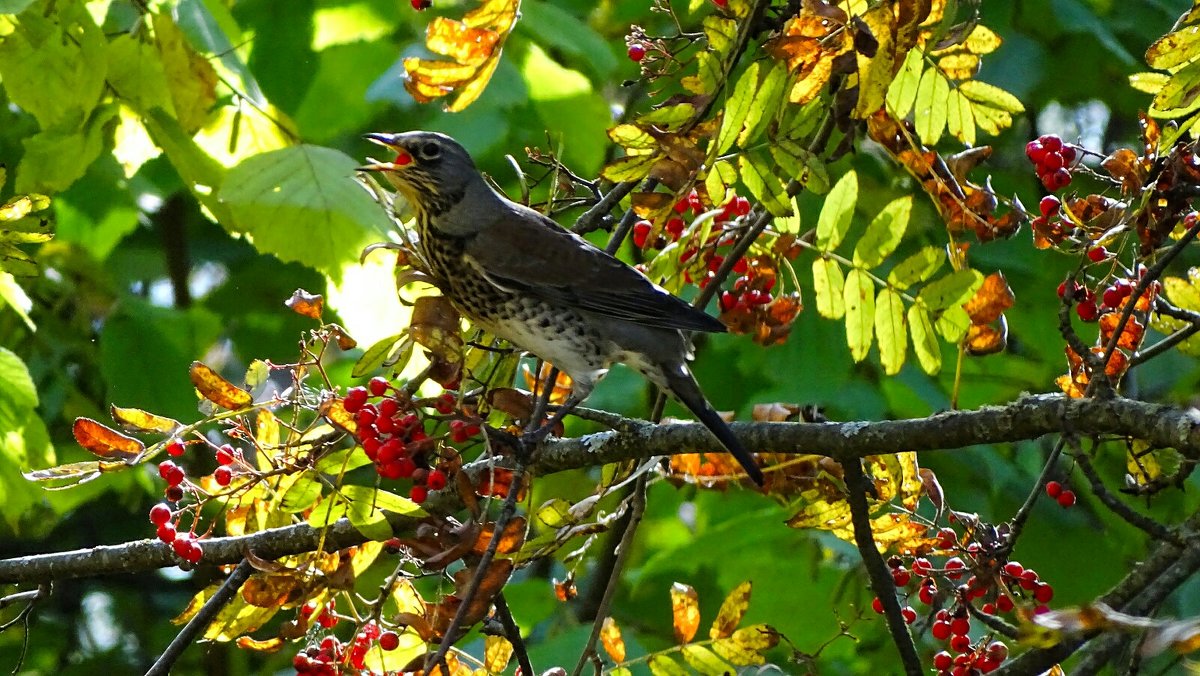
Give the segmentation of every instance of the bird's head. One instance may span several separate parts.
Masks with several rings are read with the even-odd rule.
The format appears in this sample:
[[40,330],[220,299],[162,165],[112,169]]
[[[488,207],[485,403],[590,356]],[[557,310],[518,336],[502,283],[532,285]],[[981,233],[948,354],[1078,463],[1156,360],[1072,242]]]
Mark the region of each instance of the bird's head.
[[381,161],[368,158],[369,163],[359,169],[379,173],[385,180],[402,194],[416,210],[436,215],[444,212],[459,202],[475,182],[484,182],[466,150],[451,137],[437,132],[416,131],[400,133],[367,133],[364,138],[388,149],[394,155],[390,161]]

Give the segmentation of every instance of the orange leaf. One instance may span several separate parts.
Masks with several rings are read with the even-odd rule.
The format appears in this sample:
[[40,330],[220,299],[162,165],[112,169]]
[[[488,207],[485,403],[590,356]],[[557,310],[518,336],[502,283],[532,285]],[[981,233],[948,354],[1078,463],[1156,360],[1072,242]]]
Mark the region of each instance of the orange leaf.
[[974,324],[969,327],[968,332],[964,340],[964,347],[971,356],[983,356],[1003,351],[1007,345],[1007,322],[1002,320],[998,329],[989,325],[980,325]]
[[994,272],[986,277],[983,283],[970,300],[963,306],[974,324],[988,324],[997,320],[1006,310],[1011,308],[1015,301],[1015,296],[1001,272]]
[[230,410],[237,410],[249,405],[254,401],[250,393],[232,384],[206,365],[198,361],[194,361],[191,366],[189,374],[192,382],[203,397],[220,407]]
[[246,636],[240,636],[236,641],[237,646],[242,649],[265,653],[274,653],[279,651],[284,645],[284,639],[278,636],[263,640],[259,640]]
[[150,432],[170,435],[182,426],[178,421],[139,409],[133,408],[123,408],[115,406],[110,406],[110,413],[115,421],[127,430],[141,432]]
[[449,111],[461,111],[475,101],[486,86],[497,66],[504,42],[515,24],[517,17],[518,0],[485,0],[479,7],[465,15],[461,22],[438,16],[428,25],[425,44],[429,50],[440,55],[450,57],[450,61],[425,59],[410,57],[403,60],[407,76],[405,87],[419,102],[426,102],[459,91],[454,100],[445,107]]
[[558,601],[565,602],[572,600],[577,597],[578,591],[574,580],[574,576],[569,574],[567,578],[561,581],[557,579],[552,580],[555,596]]
[[[1130,316],[1118,339],[1117,346],[1125,349],[1136,350],[1141,344],[1144,334],[1145,328],[1134,316]],[[1121,312],[1107,312],[1099,317],[1100,337],[1100,342],[1105,345],[1109,343],[1120,319]]]
[[250,605],[262,608],[271,608],[283,605],[288,599],[290,594],[296,588],[297,578],[290,574],[277,574],[273,575],[256,575],[247,580],[241,590],[242,598]]
[[[526,518],[519,516],[515,516],[506,525],[497,546],[497,554],[509,554],[519,550],[525,539],[526,525]],[[495,522],[489,522],[480,529],[474,548],[475,553],[482,554],[486,551],[494,532]]]
[[285,301],[285,306],[300,315],[320,321],[322,317],[324,300],[322,295],[318,294],[312,294],[303,289],[297,289],[287,301]]
[[625,660],[626,656],[626,648],[621,633],[620,629],[612,617],[606,617],[603,622],[600,634],[600,640],[606,652],[613,661],[619,664]]
[[710,629],[710,639],[716,639],[725,638],[731,636],[742,620],[748,608],[753,584],[749,581],[744,581],[731,591],[724,601]]
[[356,417],[345,409],[343,398],[333,398],[325,402],[322,406],[320,412],[330,423],[352,435],[357,435],[357,426]]
[[676,582],[672,586],[670,592],[674,635],[677,642],[683,644],[690,642],[698,630],[700,619],[698,604],[698,596],[694,588],[688,585]]
[[103,458],[120,460],[128,462],[137,457],[145,448],[143,443],[139,440],[125,435],[91,419],[82,417],[75,419],[72,430],[75,438],[81,446],[96,455]]

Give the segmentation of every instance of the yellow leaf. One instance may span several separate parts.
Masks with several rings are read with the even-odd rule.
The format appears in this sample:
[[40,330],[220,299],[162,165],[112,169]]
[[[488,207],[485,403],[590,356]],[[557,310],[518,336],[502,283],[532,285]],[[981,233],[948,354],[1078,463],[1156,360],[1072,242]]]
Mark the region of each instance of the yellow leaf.
[[725,599],[710,629],[710,639],[716,639],[725,638],[731,636],[743,618],[748,608],[753,584],[749,581],[744,581],[732,590]]
[[488,672],[495,673],[500,673],[504,671],[513,653],[513,646],[507,639],[501,636],[490,635],[485,637],[484,660],[484,665]]
[[609,657],[615,662],[619,663],[624,662],[626,655],[626,648],[621,633],[620,629],[612,617],[606,617],[602,625],[600,636],[601,643]]
[[466,14],[461,22],[437,16],[427,27],[426,46],[432,52],[450,58],[450,61],[425,59],[410,57],[405,59],[404,66],[408,77],[404,86],[418,101],[426,102],[458,91],[453,101],[445,107],[450,111],[461,111],[476,100],[488,83],[497,66],[504,42],[515,24],[517,16],[518,0],[485,0],[479,7]]
[[847,342],[851,355],[855,362],[861,362],[868,354],[874,338],[874,301],[875,297],[873,281],[863,269],[854,268],[847,276],[843,294],[846,311],[845,319]]
[[191,366],[189,374],[194,385],[203,397],[220,407],[230,410],[236,410],[252,404],[253,398],[249,392],[237,387],[203,363],[196,361]]
[[670,592],[674,633],[676,641],[681,644],[685,644],[691,641],[699,627],[700,619],[698,604],[698,597],[695,589],[688,585],[676,582],[672,586]]

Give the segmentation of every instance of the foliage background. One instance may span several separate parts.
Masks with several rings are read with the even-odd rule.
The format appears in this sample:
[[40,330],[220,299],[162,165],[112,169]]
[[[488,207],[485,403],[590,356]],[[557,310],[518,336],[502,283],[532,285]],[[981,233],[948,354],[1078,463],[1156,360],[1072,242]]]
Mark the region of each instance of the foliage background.
[[[198,358],[236,375],[254,358],[291,362],[305,321],[280,306],[295,287],[327,292],[340,319],[363,344],[393,331],[379,315],[400,320],[386,269],[357,270],[357,246],[333,252],[320,240],[292,232],[295,257],[320,261],[312,267],[268,256],[211,222],[165,156],[149,159],[130,177],[122,170],[118,131],[110,121],[95,130],[98,146],[56,146],[52,155],[83,173],[52,195],[57,237],[36,251],[45,273],[24,282],[36,333],[11,309],[0,311],[0,370],[27,366],[39,401],[19,449],[0,454],[0,557],[118,543],[151,535],[144,516],[160,490],[147,474],[123,472],[70,491],[48,493],[20,478],[20,470],[88,457],[71,439],[70,422],[79,415],[102,419],[110,402],[188,419],[196,417],[186,366]],[[581,176],[595,176],[612,150],[604,133],[629,97],[640,91],[637,67],[625,57],[624,37],[632,24],[657,27],[666,19],[642,2],[523,1],[521,18],[489,89],[466,113],[451,114],[411,101],[400,80],[402,57],[420,53],[427,14],[398,1],[182,0],[169,4],[186,36],[208,58],[227,50],[245,64],[240,87],[254,82],[289,136],[361,158],[372,149],[358,138],[366,131],[432,129],[454,134],[511,195],[520,191],[506,152],[539,176],[523,157],[523,147],[562,148],[563,159]],[[707,621],[728,589],[749,578],[756,584],[748,622],[771,622],[801,651],[818,651],[831,673],[885,673],[891,660],[882,621],[865,609],[870,599],[853,548],[833,538],[794,531],[783,524],[790,512],[744,492],[699,492],[657,484],[615,615],[627,632],[648,651],[671,644],[668,587],[677,579],[696,586]],[[981,3],[982,20],[1006,40],[986,61],[980,78],[1017,94],[1029,114],[999,139],[990,166],[997,190],[1034,203],[1041,190],[1020,149],[1038,133],[1099,134],[1096,149],[1136,143],[1136,113],[1148,100],[1125,84],[1130,73],[1145,69],[1140,55],[1189,4],[1181,0],[1024,0]],[[747,415],[754,402],[819,403],[833,420],[916,417],[949,407],[953,368],[932,379],[911,363],[895,378],[885,378],[876,359],[852,367],[841,324],[821,319],[809,308],[785,344],[765,349],[740,336],[714,336],[701,349],[696,374],[717,407]],[[31,626],[25,669],[42,673],[128,672],[143,669],[176,631],[166,620],[178,612],[207,576],[203,569],[193,576],[172,572],[60,583]],[[1055,288],[1073,260],[1032,249],[1027,230],[1011,240],[975,247],[973,261],[981,270],[1004,269],[1017,298],[1008,353],[967,362],[959,404],[965,408],[1011,400],[1023,392],[1050,391],[1065,362],[1055,324]],[[1056,605],[1087,601],[1109,587],[1143,549],[1146,536],[1087,504],[1073,510],[1040,505],[1016,554],[1056,586]],[[1041,466],[1044,449],[1026,443],[925,455],[956,507],[1002,518],[1016,510]],[[549,565],[510,586],[508,597],[521,626],[536,626],[531,642],[535,664],[572,663],[589,629],[553,598],[548,580],[565,572]],[[868,150],[843,161],[833,173],[855,167],[862,182],[859,218],[914,188],[888,158]],[[1150,364],[1132,384],[1136,396],[1185,403],[1193,396],[1200,373],[1191,359],[1172,354]],[[0,156],[8,168],[5,197],[20,187],[37,125],[29,114],[5,105],[0,108]],[[189,650],[179,673],[262,673],[285,668],[286,657],[262,658],[219,644]],[[646,415],[649,393],[641,379],[618,370],[599,388],[589,405],[635,416]],[[121,0],[85,3],[109,36],[129,29],[136,8]],[[235,155],[279,142],[280,133],[267,119],[245,114]],[[213,157],[228,149],[237,97],[218,86],[223,113],[206,126]],[[534,497],[585,491],[593,479],[568,474],[540,481]],[[1200,587],[1192,582],[1162,612],[1183,617],[1200,613]],[[1176,515],[1197,507],[1194,492],[1161,495],[1151,510]],[[913,224],[939,245],[937,216],[919,197]],[[0,664],[16,664],[23,636],[13,630],[0,635]],[[802,222],[814,224],[821,199],[802,195]],[[704,2],[673,2],[684,19],[711,11]],[[201,41],[206,21],[217,24],[229,45]],[[1103,470],[1119,477],[1124,460],[1114,451]],[[438,1],[432,12],[460,15],[465,6]],[[1089,111],[1109,115],[1099,126],[1079,125]],[[350,354],[331,368],[349,383]],[[836,639],[839,616],[855,638]],[[546,197],[543,183],[533,187],[534,200]],[[0,12],[29,3],[7,0]]]

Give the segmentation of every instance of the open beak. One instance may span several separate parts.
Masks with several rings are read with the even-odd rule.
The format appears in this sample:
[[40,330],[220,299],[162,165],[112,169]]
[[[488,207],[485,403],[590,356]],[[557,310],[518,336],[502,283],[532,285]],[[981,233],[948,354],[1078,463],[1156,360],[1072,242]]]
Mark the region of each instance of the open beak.
[[[363,135],[363,138],[396,153],[398,159],[411,157],[394,139],[394,135],[383,133],[371,133]],[[374,158],[368,157],[368,164],[358,167],[359,171],[377,172],[382,171],[394,171],[407,162],[393,162],[381,161]]]

